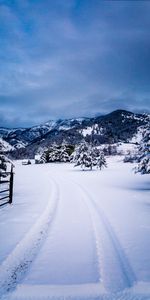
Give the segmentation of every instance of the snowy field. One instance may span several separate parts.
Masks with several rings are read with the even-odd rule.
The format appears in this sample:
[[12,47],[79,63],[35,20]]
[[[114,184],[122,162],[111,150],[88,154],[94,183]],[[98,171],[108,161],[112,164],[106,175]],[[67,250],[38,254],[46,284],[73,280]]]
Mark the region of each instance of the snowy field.
[[83,299],[90,300],[133,300],[150,300],[150,182],[149,175],[143,176],[132,171],[133,165],[123,163],[120,157],[108,158],[108,168],[103,170],[85,171],[75,168],[70,164],[50,164],[21,166],[21,162],[16,162],[15,175],[14,202],[12,206],[6,206],[0,209],[0,299],[11,300],[54,300],[79,300]]

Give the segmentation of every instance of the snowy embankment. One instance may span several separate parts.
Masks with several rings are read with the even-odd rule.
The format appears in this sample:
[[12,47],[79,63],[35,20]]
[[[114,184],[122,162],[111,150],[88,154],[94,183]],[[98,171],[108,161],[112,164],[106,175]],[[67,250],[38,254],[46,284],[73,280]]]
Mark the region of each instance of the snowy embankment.
[[[21,206],[17,209],[17,199],[10,211],[15,210],[11,213],[15,219],[16,213],[22,214],[23,220],[27,217],[27,222],[23,222],[20,218],[18,221],[21,232],[20,236],[31,227],[30,236],[28,232],[25,238],[18,244],[23,243],[26,247],[25,255],[29,254],[33,262],[23,270],[22,279],[18,277],[15,281],[16,289],[6,294],[4,299],[17,300],[25,300],[34,299],[38,300],[65,299],[71,300],[84,299],[96,300],[100,299],[111,300],[128,299],[141,300],[150,299],[150,255],[149,251],[150,247],[149,235],[150,231],[149,211],[150,203],[149,194],[150,188],[148,176],[135,175],[132,170],[133,165],[121,163],[119,156],[108,159],[108,168],[101,171],[81,171],[68,164],[53,164],[25,166],[20,166],[20,172],[24,171],[30,178],[33,197],[24,197],[23,206],[27,208],[31,200],[32,215],[28,210],[23,211]],[[14,251],[17,261],[26,262],[26,258],[22,261],[21,251],[13,250],[13,245],[19,248],[16,244],[17,227],[14,226],[14,236],[11,248],[7,240],[2,253]],[[46,234],[41,247],[33,247],[37,242],[42,226],[44,226]],[[53,193],[48,194],[48,186],[52,179],[57,183],[50,186],[54,188]],[[3,232],[9,217],[9,208],[2,211],[6,219]],[[40,185],[42,177],[45,184],[45,193]],[[37,193],[37,206],[35,209],[35,189]],[[35,183],[34,172],[40,179]],[[9,254],[11,264],[15,260]],[[8,277],[7,287],[11,282],[10,276]],[[53,208],[59,199],[57,209]],[[9,260],[3,254],[4,262]],[[46,202],[51,198],[51,206]],[[48,199],[41,202],[41,194],[43,199]],[[34,250],[29,253],[29,248]],[[48,222],[51,226],[45,226]],[[20,197],[20,190],[17,195]],[[32,242],[29,247],[29,241]]]

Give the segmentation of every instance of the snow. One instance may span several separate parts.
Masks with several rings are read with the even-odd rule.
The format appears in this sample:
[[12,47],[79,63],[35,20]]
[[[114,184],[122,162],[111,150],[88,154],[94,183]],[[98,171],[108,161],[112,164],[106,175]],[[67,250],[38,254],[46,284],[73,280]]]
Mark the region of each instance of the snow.
[[129,152],[131,153],[135,153],[133,152],[137,151],[137,145],[136,145],[132,143],[120,143],[117,147],[117,152],[122,155],[125,155],[129,153]]
[[40,154],[36,154],[35,156],[35,160],[40,160],[41,159],[41,155]]
[[135,114],[125,115],[127,114],[122,113],[121,116],[124,117],[125,120],[125,118],[128,119],[141,120],[142,118],[141,114],[140,116],[139,116]]
[[64,130],[65,131],[69,130],[75,126],[73,126],[71,127],[66,124],[66,125],[59,126],[59,130]]
[[[14,201],[15,205],[5,207],[0,210],[0,240],[5,242],[1,244],[0,251],[0,295],[7,289],[10,284],[14,285],[13,274],[17,277],[18,275],[16,270],[20,265],[23,266],[23,261],[31,260],[36,248],[40,243],[40,241],[43,237],[46,230],[47,223],[50,221],[57,201],[57,197],[55,190],[54,184],[48,177],[46,173],[45,177],[42,171],[36,177],[36,165],[33,170],[28,166],[24,167],[19,164],[16,165],[16,169],[14,193]],[[30,253],[30,259],[26,260]]]
[[[17,144],[16,142],[14,147],[17,149],[23,148],[27,146],[28,143],[27,142],[17,141]],[[12,141],[13,141],[13,140],[12,139]]]
[[80,129],[79,132],[80,133],[85,137],[88,135],[91,135],[92,133],[102,135],[104,134],[104,128],[101,126],[100,128],[99,126],[96,122],[94,125],[86,127],[85,129]]
[[4,152],[7,151],[14,150],[14,147],[12,146],[4,140],[1,138],[0,139],[0,143],[1,147]]
[[4,241],[0,248],[0,287],[2,299],[8,300],[51,299],[61,299],[76,300],[86,299],[94,300],[98,299],[117,300],[141,300],[150,299],[150,253],[147,249],[150,249],[150,224],[149,211],[150,203],[149,192],[150,188],[148,175],[142,176],[132,171],[133,164],[123,164],[120,157],[107,158],[108,168],[102,170],[84,171],[74,169],[72,164],[67,163],[22,166],[20,162],[16,162],[14,202],[12,206],[7,206],[0,210],[0,240]]
[[140,144],[141,141],[143,137],[143,134],[144,126],[140,126],[142,127],[139,127],[137,132],[130,141],[131,143],[135,143]]
[[81,124],[85,119],[89,119],[88,118],[82,117],[78,118],[76,118],[76,122],[77,121]]
[[89,126],[89,127],[86,128],[82,130],[82,134],[85,138],[87,135],[91,135],[93,128]]

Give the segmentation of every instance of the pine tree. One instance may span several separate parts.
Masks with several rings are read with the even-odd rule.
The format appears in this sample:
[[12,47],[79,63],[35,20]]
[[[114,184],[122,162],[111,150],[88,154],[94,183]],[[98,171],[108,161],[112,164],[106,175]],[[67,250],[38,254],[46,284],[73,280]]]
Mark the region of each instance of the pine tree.
[[69,162],[70,159],[69,156],[67,149],[67,146],[65,145],[63,145],[60,150],[60,162]]
[[49,149],[48,149],[44,150],[45,151],[41,154],[40,161],[41,163],[45,163],[49,162]]
[[93,166],[97,166],[97,168],[102,169],[102,167],[106,167],[106,161],[104,155],[104,153],[97,148],[90,145],[86,143],[82,143],[79,147],[78,146],[72,156],[72,161],[76,164],[73,166],[81,166],[82,169],[89,168],[92,170]]
[[53,162],[66,162],[70,161],[70,156],[69,154],[70,148],[69,148],[65,145],[62,146],[56,145],[55,144],[53,145],[47,149],[44,150],[40,158],[41,163],[44,162],[44,163]]
[[93,169],[92,168],[93,164],[92,164],[91,147],[86,143],[81,144],[79,147],[77,147],[73,155],[73,162],[76,164],[73,166],[77,167],[75,166],[81,166],[82,169],[87,168]]
[[135,172],[140,172],[142,174],[150,174],[150,121],[145,127],[144,131],[143,132],[143,136],[140,147],[139,148],[139,158],[138,160],[139,162],[136,168],[135,167]]
[[107,167],[107,165],[105,157],[103,152],[101,151],[100,150],[99,154],[96,159],[96,164],[97,168],[101,169],[100,170],[104,167]]

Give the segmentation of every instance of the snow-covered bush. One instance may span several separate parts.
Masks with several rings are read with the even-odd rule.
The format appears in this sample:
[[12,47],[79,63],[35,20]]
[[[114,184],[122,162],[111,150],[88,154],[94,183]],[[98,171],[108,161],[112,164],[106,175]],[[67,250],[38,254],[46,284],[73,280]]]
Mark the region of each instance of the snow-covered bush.
[[104,155],[110,156],[113,155],[117,155],[117,148],[116,144],[106,144],[103,148]]
[[0,172],[8,170],[7,169],[7,162],[6,164],[7,161],[5,156],[4,155],[0,155]]
[[150,125],[149,122],[147,126],[145,126],[145,130],[143,132],[143,136],[140,147],[139,148],[139,153],[138,164],[136,168],[135,167],[135,172],[140,172],[142,174],[150,174]]
[[132,163],[137,162],[139,157],[138,152],[134,150],[132,151],[128,150],[127,154],[124,156],[123,162],[127,163],[128,162]]
[[22,165],[30,165],[31,164],[31,160],[29,159],[25,159],[23,160],[22,161]]
[[35,162],[35,164],[40,164],[44,163],[44,160],[40,157],[42,157],[42,154],[36,154],[34,158]]
[[76,164],[73,166],[81,166],[82,169],[89,168],[92,170],[93,167],[96,166],[101,169],[102,167],[106,167],[106,161],[104,155],[104,153],[97,148],[90,145],[86,143],[84,143],[77,147],[72,155],[71,159],[74,164]]

